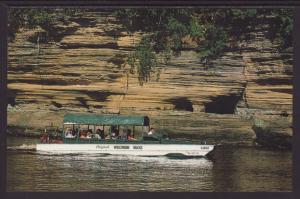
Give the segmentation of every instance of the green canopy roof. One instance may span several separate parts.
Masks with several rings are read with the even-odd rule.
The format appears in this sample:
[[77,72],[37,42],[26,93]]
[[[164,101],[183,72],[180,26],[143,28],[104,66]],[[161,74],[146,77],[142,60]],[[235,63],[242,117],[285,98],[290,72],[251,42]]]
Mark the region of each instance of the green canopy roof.
[[146,116],[135,116],[115,115],[109,115],[89,114],[77,114],[69,113],[64,115],[64,124],[79,124],[100,125],[128,125],[145,126],[149,126],[149,118]]

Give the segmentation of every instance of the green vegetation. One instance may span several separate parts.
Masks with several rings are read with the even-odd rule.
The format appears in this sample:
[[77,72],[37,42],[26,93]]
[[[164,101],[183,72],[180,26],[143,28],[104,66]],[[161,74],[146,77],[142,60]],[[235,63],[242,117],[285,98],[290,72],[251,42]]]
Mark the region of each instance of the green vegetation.
[[[239,41],[246,41],[250,39],[250,31],[254,31],[262,24],[268,25],[265,28],[268,33],[269,38],[273,41],[279,43],[280,47],[279,50],[282,51],[292,46],[293,14],[293,9],[166,9],[123,9],[115,11],[117,18],[123,26],[131,35],[135,32],[144,32],[145,35],[140,44],[136,44],[135,52],[134,61],[130,61],[131,70],[136,67],[137,69],[140,82],[146,81],[157,64],[154,60],[157,53],[162,53],[164,62],[167,63],[171,60],[171,55],[180,55],[180,53],[186,46],[193,45],[197,45],[196,49],[199,53],[199,60],[208,68],[212,60],[216,59],[228,50],[240,50]],[[145,48],[140,48],[147,39],[147,53],[145,53]],[[133,59],[131,54],[129,60]],[[152,50],[156,54],[151,53]]]
[[[130,73],[137,73],[138,78],[141,85],[149,80],[152,74],[157,72],[158,57],[162,57],[162,63],[167,64],[171,59],[172,55],[176,56],[180,55],[181,51],[191,47],[199,53],[199,61],[203,63],[207,69],[212,66],[212,61],[221,56],[225,52],[230,50],[235,51],[240,50],[239,42],[249,40],[251,36],[249,33],[254,32],[259,28],[263,28],[267,34],[268,38],[279,45],[279,51],[284,51],[292,46],[292,40],[293,20],[294,10],[290,9],[231,9],[175,8],[134,8],[130,9],[122,9],[114,10],[116,18],[127,32],[131,35],[137,32],[142,32],[143,34],[141,41],[135,44],[135,50],[127,58],[127,62],[130,67]],[[41,28],[44,34],[37,34],[31,41],[38,43],[53,41],[58,37],[57,23],[66,25],[73,20],[69,20],[75,15],[79,15],[87,10],[83,9],[21,9],[10,9],[9,18],[9,38],[13,40],[16,32],[23,28],[27,28],[32,29]],[[157,78],[159,78],[159,73],[158,71]]]
[[130,73],[134,74],[136,69],[138,74],[138,78],[141,85],[143,85],[143,82],[147,82],[150,78],[151,71],[152,73],[153,71],[153,66],[156,66],[157,62],[155,54],[148,38],[149,37],[143,37],[141,41],[137,46],[136,51],[130,55],[128,59],[128,63],[130,66]]
[[76,13],[79,13],[79,10],[75,9],[56,9],[34,8],[27,9],[23,8],[13,9],[9,9],[8,24],[8,36],[10,41],[15,40],[15,35],[21,28],[25,28],[32,29],[40,28],[47,34],[43,36],[42,40],[38,34],[36,39],[41,40],[40,42],[48,42],[52,40],[56,37],[55,32],[55,26],[60,23],[66,25],[69,23],[70,17]]

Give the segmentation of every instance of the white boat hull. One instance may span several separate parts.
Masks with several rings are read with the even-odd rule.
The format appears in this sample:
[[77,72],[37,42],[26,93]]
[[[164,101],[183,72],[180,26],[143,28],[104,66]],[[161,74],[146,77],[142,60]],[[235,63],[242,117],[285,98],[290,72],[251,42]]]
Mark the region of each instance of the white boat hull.
[[36,144],[36,150],[43,152],[66,153],[91,153],[125,155],[150,156],[163,156],[167,155],[180,154],[186,156],[204,156],[214,149],[214,146],[212,145],[176,144]]

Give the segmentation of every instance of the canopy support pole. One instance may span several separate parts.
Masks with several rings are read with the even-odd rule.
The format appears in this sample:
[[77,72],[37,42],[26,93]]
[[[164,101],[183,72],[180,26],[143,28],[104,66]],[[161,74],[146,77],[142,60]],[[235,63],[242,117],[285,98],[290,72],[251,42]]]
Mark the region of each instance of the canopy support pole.
[[132,136],[135,137],[135,126],[133,124],[132,128],[133,134]]

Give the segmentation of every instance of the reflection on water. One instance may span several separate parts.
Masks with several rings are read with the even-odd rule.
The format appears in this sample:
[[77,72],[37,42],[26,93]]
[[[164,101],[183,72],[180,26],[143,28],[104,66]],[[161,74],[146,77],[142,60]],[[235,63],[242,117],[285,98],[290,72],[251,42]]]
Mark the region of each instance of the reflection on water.
[[171,159],[167,157],[148,157],[100,155],[96,154],[67,154],[63,155],[42,153],[44,154],[39,154],[32,150],[32,146],[39,140],[24,138],[14,138],[8,137],[8,144],[9,148],[7,158],[8,169],[7,182],[7,190],[10,191],[291,191],[291,181],[292,176],[291,172],[292,162],[290,152],[260,150],[251,148],[243,148],[221,147],[217,148],[212,159],[203,158],[185,159]]

